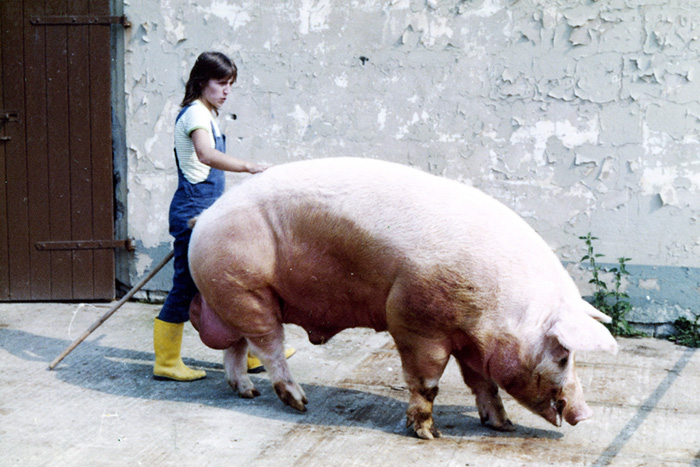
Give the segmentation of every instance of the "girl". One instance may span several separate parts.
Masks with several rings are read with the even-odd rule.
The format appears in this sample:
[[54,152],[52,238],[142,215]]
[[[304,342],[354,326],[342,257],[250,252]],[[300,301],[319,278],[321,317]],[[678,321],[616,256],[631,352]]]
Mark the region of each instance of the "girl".
[[237,68],[229,58],[219,52],[205,52],[198,57],[190,73],[180,111],[175,121],[175,154],[178,173],[178,186],[171,203],[169,214],[169,230],[174,239],[174,271],[173,286],[154,325],[154,347],[156,359],[154,367],[154,376],[158,379],[170,379],[180,381],[191,381],[205,377],[205,371],[188,368],[182,361],[180,353],[184,324],[189,318],[189,305],[197,290],[189,272],[187,254],[191,231],[186,223],[212,204],[224,191],[224,171],[254,173],[262,172],[266,167],[225,155],[225,137],[221,133],[214,118],[226,100],[237,77]]

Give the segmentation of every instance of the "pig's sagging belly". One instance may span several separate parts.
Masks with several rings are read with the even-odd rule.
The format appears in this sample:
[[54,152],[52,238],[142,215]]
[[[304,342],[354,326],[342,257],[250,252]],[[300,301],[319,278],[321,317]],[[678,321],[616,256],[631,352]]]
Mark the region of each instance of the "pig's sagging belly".
[[310,341],[314,344],[322,344],[339,332],[347,328],[362,327],[372,328],[376,331],[383,331],[387,329],[386,316],[386,294],[378,292],[371,296],[367,296],[361,291],[369,285],[351,288],[348,282],[338,282],[331,284],[325,281],[319,281],[318,287],[304,287],[280,292],[282,318],[283,322],[301,326],[307,331]]
[[380,331],[387,330],[386,313],[386,302],[397,275],[397,261],[395,253],[376,239],[370,242],[367,236],[343,237],[342,241],[336,236],[314,231],[314,227],[306,227],[303,240],[297,236],[295,241],[287,246],[278,245],[277,266],[272,286],[281,303],[282,321],[303,327],[308,333],[310,341],[315,344],[322,344],[344,329],[356,327],[365,327]]

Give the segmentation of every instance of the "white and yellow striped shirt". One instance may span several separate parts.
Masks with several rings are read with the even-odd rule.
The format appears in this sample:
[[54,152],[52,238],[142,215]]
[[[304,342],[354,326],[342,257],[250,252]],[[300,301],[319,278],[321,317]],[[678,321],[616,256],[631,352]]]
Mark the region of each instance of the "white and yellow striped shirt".
[[212,127],[217,136],[220,135],[220,131],[212,113],[205,106],[200,100],[195,100],[184,112],[175,125],[174,142],[179,166],[185,177],[191,184],[200,183],[208,178],[211,168],[198,160],[191,137],[192,132],[198,129],[206,130],[210,137],[211,147],[215,147],[215,142]]

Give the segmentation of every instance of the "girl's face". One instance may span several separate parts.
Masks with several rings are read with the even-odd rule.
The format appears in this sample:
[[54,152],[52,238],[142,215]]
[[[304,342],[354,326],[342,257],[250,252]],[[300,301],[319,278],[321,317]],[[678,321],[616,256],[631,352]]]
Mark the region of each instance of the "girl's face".
[[207,83],[202,91],[201,100],[209,110],[217,109],[217,111],[226,100],[233,84],[233,80],[228,78],[221,79],[210,79]]

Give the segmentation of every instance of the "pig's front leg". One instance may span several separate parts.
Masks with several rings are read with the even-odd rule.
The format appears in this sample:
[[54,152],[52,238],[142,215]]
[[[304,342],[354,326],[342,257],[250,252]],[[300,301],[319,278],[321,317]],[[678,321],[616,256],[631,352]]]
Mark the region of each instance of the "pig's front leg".
[[407,411],[407,427],[412,426],[417,436],[424,439],[433,439],[441,436],[440,431],[435,427],[433,419],[433,403],[438,393],[438,383],[441,376],[449,359],[449,353],[440,342],[407,333],[395,333],[394,337],[401,357],[404,376],[410,391],[410,398]]
[[260,395],[259,391],[255,388],[247,373],[247,358],[248,346],[245,339],[241,338],[230,347],[224,350],[224,360],[223,362],[227,381],[231,388],[237,391],[242,398],[253,398]]
[[302,412],[306,411],[306,405],[308,401],[303,390],[294,380],[289,369],[284,353],[284,331],[281,323],[278,323],[274,330],[268,334],[248,339],[249,343],[255,354],[263,363],[269,375],[275,391],[282,402],[291,407]]
[[515,429],[506,412],[499,394],[498,393],[498,386],[492,381],[486,379],[470,368],[466,362],[466,358],[456,353],[455,356],[460,366],[463,378],[465,382],[475,394],[476,402],[481,422],[483,425],[496,430],[508,432]]

